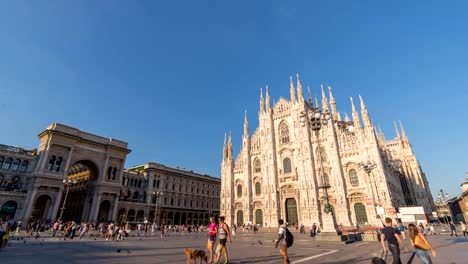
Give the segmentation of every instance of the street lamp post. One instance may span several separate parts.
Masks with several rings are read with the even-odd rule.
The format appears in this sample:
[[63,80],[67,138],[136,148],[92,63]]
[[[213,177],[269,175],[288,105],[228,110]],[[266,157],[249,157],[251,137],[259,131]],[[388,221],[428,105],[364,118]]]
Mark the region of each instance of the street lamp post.
[[155,195],[155,212],[153,224],[154,223],[158,222],[157,221],[158,209],[158,197],[162,195],[163,193],[160,191],[155,191],[154,190],[153,195]]
[[78,182],[75,180],[65,179],[64,178],[63,183],[66,188],[66,191],[63,204],[60,210],[61,210],[60,216],[59,217],[59,221],[63,220],[62,219],[65,208],[65,206],[67,199],[68,194],[70,187],[72,184],[76,184]]
[[317,140],[319,161],[320,169],[320,176],[322,183],[319,188],[323,189],[324,199],[324,218],[328,218],[326,222],[324,220],[323,227],[324,231],[336,231],[335,227],[336,225],[335,220],[333,214],[334,213],[329,203],[328,188],[330,188],[329,182],[325,180],[323,170],[323,163],[320,145],[319,138],[319,131],[321,130],[322,126],[326,126],[331,119],[331,115],[329,111],[325,110],[323,114],[318,107],[312,109],[311,113],[309,116],[304,112],[301,113],[300,118],[300,123],[303,128],[307,122],[307,118],[309,118],[311,131],[314,131]]
[[[362,170],[367,173],[369,179],[369,183],[371,190],[372,195],[373,203],[375,214],[377,219],[380,218],[380,217],[377,212],[377,205],[375,197],[374,189],[372,186],[371,174],[374,169],[378,167],[377,166],[374,162],[369,161],[365,163],[364,162],[360,162],[358,166],[359,170]],[[377,192],[377,187],[375,182],[374,180],[374,185]]]
[[[438,198],[436,202],[440,209],[442,206],[449,211],[448,208],[448,193],[444,191],[441,189],[438,194]],[[447,211],[444,211],[443,217],[447,225],[449,223],[447,215],[448,214]]]

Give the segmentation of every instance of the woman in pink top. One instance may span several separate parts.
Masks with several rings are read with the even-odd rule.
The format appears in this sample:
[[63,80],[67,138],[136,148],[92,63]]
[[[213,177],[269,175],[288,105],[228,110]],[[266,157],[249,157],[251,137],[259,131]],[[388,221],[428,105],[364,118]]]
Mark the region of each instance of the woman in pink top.
[[216,240],[217,228],[217,226],[213,217],[210,217],[209,231],[208,235],[209,239],[208,238],[207,248],[210,253],[210,259],[209,263],[212,263],[213,261],[214,252],[213,251],[213,246]]

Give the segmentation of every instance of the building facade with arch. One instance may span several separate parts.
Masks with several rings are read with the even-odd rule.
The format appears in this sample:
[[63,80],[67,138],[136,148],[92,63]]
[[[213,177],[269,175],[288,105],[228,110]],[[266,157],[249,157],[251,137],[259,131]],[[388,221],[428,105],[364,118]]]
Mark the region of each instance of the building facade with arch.
[[[220,179],[206,175],[202,175],[182,169],[172,168],[156,163],[150,163],[127,170],[124,168],[126,157],[130,152],[127,142],[99,136],[54,122],[38,135],[40,142],[37,149],[30,151],[20,148],[0,145],[0,217],[10,215],[16,220],[28,221],[32,219],[54,221],[58,219],[95,222],[108,221],[142,222],[146,219],[153,220],[155,215],[161,223],[173,224],[178,223],[205,224],[209,214],[219,215],[219,203]],[[155,197],[153,193],[158,191],[162,192],[158,214],[155,214]],[[198,193],[182,193],[182,185],[185,189],[197,186]],[[179,201],[196,201],[195,205],[185,202],[182,206]],[[169,183],[176,187],[179,189],[166,189]],[[125,210],[124,218],[119,210]],[[65,179],[68,183],[64,184]]]
[[[363,100],[359,95],[361,111],[360,115],[351,97],[351,106],[352,120],[345,113],[344,118],[337,110],[337,105],[329,86],[329,99],[322,88],[321,106],[316,98],[314,103],[310,94],[307,101],[303,96],[302,86],[298,76],[295,88],[291,78],[290,85],[290,100],[281,97],[272,107],[267,87],[265,99],[261,90],[258,117],[259,125],[250,136],[246,112],[245,117],[241,148],[237,157],[233,156],[232,135],[225,136],[221,166],[221,214],[226,215],[228,220],[236,224],[252,223],[264,226],[277,226],[278,219],[282,218],[290,224],[302,223],[306,225],[323,223],[324,187],[327,189],[329,201],[336,223],[348,226],[353,225],[375,225],[381,223],[377,216],[396,218],[398,208],[404,206],[423,206],[429,215],[433,210],[434,205],[427,180],[417,160],[403,126],[396,128],[396,137],[388,141],[380,130],[375,128]],[[323,125],[317,135],[310,127],[310,120],[306,120],[305,126],[301,126],[301,118],[304,114],[311,115],[317,108],[324,112],[330,112],[331,118],[327,125]],[[369,174],[359,169],[359,164],[368,161],[375,163],[377,167]],[[323,177],[321,177],[320,163],[323,163]]]

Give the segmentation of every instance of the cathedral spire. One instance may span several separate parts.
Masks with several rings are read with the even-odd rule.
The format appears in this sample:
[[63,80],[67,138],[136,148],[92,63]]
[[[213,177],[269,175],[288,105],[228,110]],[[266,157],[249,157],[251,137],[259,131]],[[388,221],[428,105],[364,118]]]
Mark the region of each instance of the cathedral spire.
[[338,118],[339,113],[337,111],[336,106],[336,102],[334,98],[332,93],[332,89],[331,86],[328,86],[329,94],[330,98],[330,102],[332,115],[334,120],[339,120],[339,116]]
[[227,156],[227,147],[226,143],[227,145],[226,138],[226,132],[224,135],[223,151],[223,160],[225,160]]
[[361,124],[360,122],[359,115],[354,104],[353,98],[351,96],[350,98],[352,106],[352,116],[354,124],[355,127],[357,128],[361,128]]
[[271,107],[270,106],[270,98],[269,94],[268,85],[266,85],[266,99],[265,97],[266,105],[266,110],[267,112],[270,111]]
[[315,106],[316,108],[320,108],[318,101],[318,99],[315,95]]
[[231,132],[229,132],[228,139],[228,143],[227,150],[228,150],[227,154],[227,158],[231,160],[232,160],[233,156],[232,140],[232,136]]
[[363,120],[365,126],[372,126],[372,123],[369,116],[367,109],[361,96],[359,95],[360,102],[361,108],[361,113]]
[[401,131],[402,133],[402,137],[404,140],[407,139],[406,133],[401,121],[401,119],[399,122]]
[[260,113],[264,113],[265,109],[264,108],[265,104],[263,96],[262,88],[260,88]]
[[300,80],[299,79],[299,74],[300,73],[296,74],[297,84],[296,82],[297,90],[297,99],[301,104],[304,103],[304,94],[302,92],[302,85]]
[[302,86],[299,78],[299,74],[297,74],[297,86],[296,84],[297,88],[298,100],[299,103],[303,103],[304,101]]
[[344,121],[347,122],[351,121],[350,120],[349,117],[347,113],[345,113],[345,117]]
[[400,135],[396,122],[394,122],[394,125],[396,133],[396,137],[399,138],[400,138]]
[[296,102],[296,98],[295,91],[292,79],[292,76],[290,76],[290,96],[291,102],[295,103]]
[[325,94],[324,90],[323,85],[321,85],[322,97],[322,109],[323,111],[327,111],[329,110],[328,107],[328,100]]
[[244,137],[248,137],[249,133],[248,124],[247,114],[247,110],[245,110],[244,125]]
[[309,103],[313,108],[313,100],[311,95],[310,86],[308,86],[308,99]]

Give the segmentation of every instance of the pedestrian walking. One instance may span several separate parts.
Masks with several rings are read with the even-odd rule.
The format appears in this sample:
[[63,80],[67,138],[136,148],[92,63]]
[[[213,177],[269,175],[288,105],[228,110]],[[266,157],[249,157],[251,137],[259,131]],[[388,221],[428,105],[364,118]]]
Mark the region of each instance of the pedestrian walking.
[[458,237],[457,230],[456,232],[456,227],[453,222],[454,221],[450,221],[449,225],[450,223],[451,235],[450,234],[451,238],[454,234],[457,238]]
[[423,234],[419,232],[417,227],[413,224],[409,224],[408,228],[409,232],[409,235],[411,243],[415,251],[415,253],[420,259],[422,264],[432,264],[432,261],[429,255],[429,251],[431,251],[432,256],[435,257],[436,253],[434,249],[427,240]]
[[[403,245],[403,243],[399,236],[397,231],[396,229],[392,227],[392,219],[387,217],[385,220],[385,226],[381,231],[381,235],[380,239],[382,247],[383,250],[385,254],[389,251],[391,252],[393,259],[393,264],[401,264],[400,251],[400,245]],[[385,244],[385,242],[387,242],[389,247],[388,250]]]
[[288,255],[287,248],[286,233],[290,231],[287,230],[287,226],[284,224],[284,220],[279,218],[278,223],[280,226],[278,236],[278,238],[276,242],[275,247],[276,249],[280,244],[280,253],[283,258],[283,263],[286,264],[290,264],[290,261]]
[[403,240],[407,239],[406,238],[405,232],[405,228],[403,224],[404,223],[400,223],[399,228],[398,226],[398,231],[401,236],[402,236]]
[[219,238],[219,242],[217,250],[216,262],[214,263],[219,263],[220,260],[222,256],[223,251],[224,253],[225,260],[224,264],[228,264],[229,262],[228,251],[226,245],[228,239],[230,244],[232,241],[229,226],[225,223],[225,219],[224,215],[219,217],[219,222],[220,222],[218,230]]
[[207,235],[208,237],[207,248],[210,254],[209,263],[212,263],[214,258],[213,246],[216,240],[216,236],[218,229],[217,231],[217,226],[213,217],[210,217],[209,231]]
[[466,227],[465,223],[461,222],[460,227],[461,225],[461,230],[463,234],[464,237],[466,237],[468,233],[467,226]]

